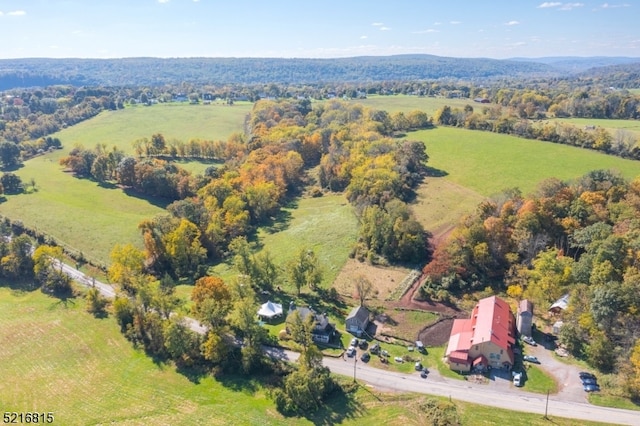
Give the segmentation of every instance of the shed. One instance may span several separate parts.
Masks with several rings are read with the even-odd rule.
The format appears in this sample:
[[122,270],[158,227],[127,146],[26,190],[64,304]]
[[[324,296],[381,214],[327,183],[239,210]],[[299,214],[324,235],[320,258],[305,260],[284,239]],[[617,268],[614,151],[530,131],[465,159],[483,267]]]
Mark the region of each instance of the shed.
[[363,306],[359,306],[352,309],[350,313],[346,319],[346,327],[347,331],[360,337],[367,327],[369,323],[369,318],[370,314],[367,308]]
[[517,329],[520,335],[527,336],[531,337],[532,330],[533,308],[533,304],[529,300],[525,299],[518,304],[517,316],[516,319],[516,323]]
[[559,299],[555,302],[553,303],[549,309],[549,312],[556,314],[567,309],[569,301],[569,294],[565,294]]

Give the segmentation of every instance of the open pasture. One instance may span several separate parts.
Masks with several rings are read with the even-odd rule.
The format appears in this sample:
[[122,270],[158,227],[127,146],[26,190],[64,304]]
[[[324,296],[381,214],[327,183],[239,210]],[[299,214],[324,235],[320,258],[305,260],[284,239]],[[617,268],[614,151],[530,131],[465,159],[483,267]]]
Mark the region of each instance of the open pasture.
[[[151,217],[162,212],[166,203],[162,200],[146,199],[129,196],[119,189],[101,185],[89,180],[76,178],[64,171],[57,161],[79,143],[89,148],[103,142],[108,147],[115,145],[126,152],[133,152],[131,142],[142,137],[151,137],[152,133],[162,132],[167,140],[176,139],[187,140],[193,138],[225,139],[234,131],[241,131],[245,115],[249,112],[251,105],[247,103],[233,106],[172,104],[147,107],[140,106],[117,111],[104,112],[96,117],[63,130],[53,135],[63,141],[63,149],[27,161],[16,173],[26,182],[35,179],[37,192],[10,196],[0,206],[0,214],[10,218],[22,220],[25,225],[46,233],[68,246],[85,254],[88,259],[105,263],[109,262],[109,254],[114,244],[131,242],[142,246],[137,226],[142,219]],[[208,166],[199,162],[193,170],[203,170]]]
[[429,159],[428,165],[445,179],[484,196],[490,196],[509,188],[517,187],[525,194],[532,192],[541,181],[550,177],[566,180],[575,179],[594,169],[611,169],[619,171],[626,179],[633,179],[640,174],[640,162],[621,158],[575,147],[519,138],[513,136],[454,128],[441,127],[434,129],[410,133],[409,138],[424,141]]
[[603,128],[607,130],[615,137],[618,130],[626,131],[634,135],[636,139],[640,139],[640,120],[607,119],[574,118],[556,118],[558,119],[543,120],[539,124],[551,123],[556,122],[569,124],[577,127],[583,129],[588,126],[594,126]]
[[371,95],[364,99],[355,99],[348,101],[351,103],[361,104],[368,107],[386,111],[390,113],[399,112],[407,113],[416,110],[424,111],[431,118],[437,110],[447,105],[453,108],[464,108],[465,105],[480,105],[475,103],[470,99],[465,99],[408,95],[393,95],[387,96]]

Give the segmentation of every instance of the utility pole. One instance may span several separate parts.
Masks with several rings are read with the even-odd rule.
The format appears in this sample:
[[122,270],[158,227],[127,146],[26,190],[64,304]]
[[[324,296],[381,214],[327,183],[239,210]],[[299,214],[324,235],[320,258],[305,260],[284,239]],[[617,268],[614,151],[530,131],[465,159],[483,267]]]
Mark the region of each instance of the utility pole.
[[548,411],[549,394],[549,390],[547,390],[547,395],[545,408],[545,412],[544,419],[547,420],[548,420],[548,415],[547,417]]
[[354,375],[353,380],[355,384],[356,382],[356,373],[357,357],[357,353],[354,357]]

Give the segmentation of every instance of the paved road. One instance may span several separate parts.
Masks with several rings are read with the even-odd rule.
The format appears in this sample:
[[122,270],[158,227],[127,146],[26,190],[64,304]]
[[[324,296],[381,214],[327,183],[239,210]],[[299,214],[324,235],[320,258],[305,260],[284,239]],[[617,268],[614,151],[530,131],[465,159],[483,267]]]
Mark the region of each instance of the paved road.
[[[360,382],[379,389],[389,391],[415,392],[448,397],[459,400],[511,410],[535,413],[544,415],[547,401],[545,396],[514,389],[492,389],[486,385],[444,378],[435,374],[423,380],[418,373],[406,374],[379,369],[362,362],[355,362],[356,358],[336,358],[325,357],[323,363],[334,373],[356,378]],[[557,399],[563,397],[563,391],[556,395],[551,395],[548,402],[548,415],[569,418],[627,425],[640,425],[640,412],[595,406],[584,402],[577,402],[565,396],[566,401]],[[112,286],[98,281],[86,276],[81,272],[68,265],[62,264],[63,271],[83,286],[98,288],[102,295],[110,299],[115,298],[115,292]],[[297,360],[299,353],[266,346],[265,351],[272,357],[290,361]],[[187,317],[186,321],[193,331],[202,334],[206,333],[206,328],[201,326],[197,320]]]

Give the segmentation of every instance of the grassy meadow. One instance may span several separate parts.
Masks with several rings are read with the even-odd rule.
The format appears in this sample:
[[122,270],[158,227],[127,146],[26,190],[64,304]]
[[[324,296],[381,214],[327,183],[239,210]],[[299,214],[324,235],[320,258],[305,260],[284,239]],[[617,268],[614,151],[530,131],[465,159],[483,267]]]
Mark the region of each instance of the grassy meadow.
[[[430,130],[425,130],[411,133],[408,138],[424,141],[429,157],[428,165],[438,173],[444,175],[444,179],[483,196],[490,196],[509,188],[517,187],[525,194],[532,192],[543,179],[554,177],[563,180],[575,179],[594,169],[611,169],[619,171],[625,178],[632,179],[640,175],[640,162],[621,158],[569,146],[518,138],[513,136],[455,128],[441,127]],[[451,200],[453,206],[458,201]]]
[[579,128],[583,128],[586,126],[594,126],[606,129],[615,137],[616,132],[619,130],[624,130],[634,135],[638,140],[640,137],[640,121],[636,120],[606,119],[574,118],[560,118],[541,121],[542,124],[549,122],[556,122],[570,124]]
[[[26,225],[48,233],[65,245],[83,253],[89,259],[104,263],[109,262],[109,254],[114,244],[133,242],[141,247],[141,238],[136,227],[141,220],[163,212],[165,201],[129,196],[119,189],[102,186],[90,180],[76,178],[64,172],[58,161],[78,143],[90,148],[101,142],[110,147],[114,145],[127,152],[133,152],[131,143],[138,138],[149,137],[154,133],[161,132],[167,140],[177,139],[186,140],[193,138],[225,139],[232,133],[241,130],[245,115],[250,111],[251,103],[232,106],[171,104],[148,107],[139,106],[116,111],[106,111],[94,118],[63,130],[53,135],[62,141],[64,149],[26,161],[16,173],[25,181],[35,180],[37,191],[32,193],[8,196],[6,201],[0,204],[0,214],[13,219],[20,219]],[[195,163],[188,168],[197,172],[204,170],[209,164]]]
[[364,99],[353,99],[348,102],[360,104],[368,107],[386,111],[390,113],[399,112],[407,113],[416,110],[424,111],[430,118],[434,115],[436,111],[446,105],[455,108],[464,108],[464,106],[474,104],[473,100],[469,99],[464,99],[437,97],[423,97],[412,95],[395,95],[389,96],[371,95]]

